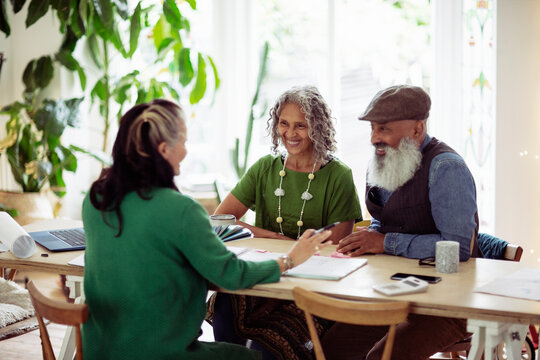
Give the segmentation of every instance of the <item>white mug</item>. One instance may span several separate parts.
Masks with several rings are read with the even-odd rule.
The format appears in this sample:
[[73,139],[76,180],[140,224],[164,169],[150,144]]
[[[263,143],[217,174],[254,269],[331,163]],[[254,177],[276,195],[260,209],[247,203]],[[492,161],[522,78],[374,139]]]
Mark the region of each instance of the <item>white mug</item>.
[[231,214],[218,214],[216,215],[210,215],[210,222],[212,226],[225,225],[235,224],[236,220],[235,216]]
[[455,273],[458,271],[459,263],[459,242],[455,241],[450,241],[445,240],[436,242],[436,254],[435,258],[436,266],[436,271],[439,273]]

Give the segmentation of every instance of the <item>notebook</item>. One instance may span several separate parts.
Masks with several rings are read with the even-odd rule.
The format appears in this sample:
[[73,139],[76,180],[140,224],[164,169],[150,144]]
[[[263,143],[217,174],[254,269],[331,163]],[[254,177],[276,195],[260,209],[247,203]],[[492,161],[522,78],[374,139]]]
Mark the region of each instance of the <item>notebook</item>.
[[53,230],[33,232],[29,232],[29,234],[35,241],[49,250],[55,252],[62,251],[81,250],[85,250],[85,237],[84,230],[82,227],[76,228]]

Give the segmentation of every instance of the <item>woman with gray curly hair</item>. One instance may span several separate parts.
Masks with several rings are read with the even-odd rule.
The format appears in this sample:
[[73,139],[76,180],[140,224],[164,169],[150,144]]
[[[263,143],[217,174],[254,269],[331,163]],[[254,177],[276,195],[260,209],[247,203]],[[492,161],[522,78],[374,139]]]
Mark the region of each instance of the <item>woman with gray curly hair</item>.
[[[256,237],[297,240],[307,228],[319,228],[337,222],[329,239],[335,243],[352,232],[354,222],[362,219],[361,209],[350,168],[333,156],[336,149],[335,133],[329,106],[315,86],[293,87],[281,95],[270,111],[268,128],[272,141],[272,154],[262,157],[251,167],[216,210],[215,214],[233,214],[240,220],[249,208],[254,209],[256,214],[254,226],[238,220],[237,223],[252,230]],[[216,341],[243,343],[251,338],[256,349],[263,351],[263,359],[281,358],[286,359],[307,359],[314,358],[310,345],[310,336],[304,320],[303,312],[291,302],[244,296],[235,296],[219,293],[214,302],[213,326]],[[326,328],[324,320],[319,320],[322,335]]]

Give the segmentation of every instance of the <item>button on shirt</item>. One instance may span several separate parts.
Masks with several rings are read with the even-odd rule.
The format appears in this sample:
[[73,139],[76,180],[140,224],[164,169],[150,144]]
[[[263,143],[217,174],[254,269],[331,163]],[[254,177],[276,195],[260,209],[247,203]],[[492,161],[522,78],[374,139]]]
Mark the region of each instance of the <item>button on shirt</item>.
[[[471,237],[476,226],[474,216],[477,210],[476,197],[476,190],[473,176],[464,161],[459,155],[452,153],[442,153],[434,157],[430,165],[428,182],[432,216],[440,234],[419,234],[385,233],[384,246],[385,253],[402,256],[409,258],[425,258],[435,255],[435,242],[441,240],[452,240],[460,242],[460,261],[466,261],[470,256],[470,245]],[[384,206],[392,194],[390,191],[378,187],[371,189],[378,192],[378,196]],[[381,225],[377,219],[373,218],[370,227],[379,232]],[[428,134],[419,149],[424,149],[431,139]]]

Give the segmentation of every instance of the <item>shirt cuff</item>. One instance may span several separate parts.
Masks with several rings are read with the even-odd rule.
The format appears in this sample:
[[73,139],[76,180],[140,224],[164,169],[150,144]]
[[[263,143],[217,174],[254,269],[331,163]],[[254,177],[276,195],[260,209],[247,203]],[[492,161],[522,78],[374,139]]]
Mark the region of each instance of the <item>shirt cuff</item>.
[[398,233],[387,233],[385,234],[384,243],[384,249],[385,253],[393,255],[396,255],[396,250],[398,237]]

